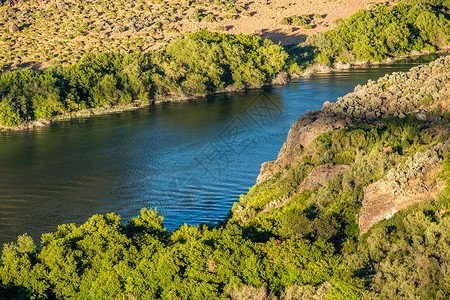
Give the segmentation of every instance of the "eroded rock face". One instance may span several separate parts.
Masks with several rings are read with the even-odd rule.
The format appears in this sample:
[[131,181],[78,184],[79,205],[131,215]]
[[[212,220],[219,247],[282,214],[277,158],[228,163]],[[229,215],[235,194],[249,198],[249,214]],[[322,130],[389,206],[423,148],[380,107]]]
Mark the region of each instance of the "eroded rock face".
[[436,191],[430,190],[432,191],[427,190],[421,193],[411,193],[407,192],[400,195],[396,194],[396,191],[391,188],[387,182],[382,180],[370,185],[366,189],[362,208],[359,217],[359,224],[360,234],[364,234],[374,225],[380,221],[391,218],[395,213],[413,204],[431,199],[435,199]]
[[443,154],[448,152],[450,147],[450,141],[445,144],[441,144],[425,152],[417,153],[414,157],[398,167],[387,172],[384,178],[366,187],[364,194],[364,198],[359,216],[359,224],[360,234],[366,233],[373,225],[382,220],[391,218],[397,212],[413,204],[431,199],[435,199],[438,192],[444,188],[444,183],[437,180],[436,176],[439,172],[442,161]]
[[275,162],[267,162],[262,165],[261,171],[257,179],[257,183],[271,178],[277,171],[279,167],[287,164],[291,165],[298,157],[302,149],[308,146],[315,138],[324,133],[337,129],[344,128],[351,121],[343,119],[332,113],[325,113],[321,111],[313,111],[305,114],[295,121],[289,130],[287,138],[281,149]]
[[[370,80],[366,85],[356,87],[354,91],[341,98],[336,103],[324,102],[322,110],[310,112],[300,117],[291,127],[285,142],[276,161],[264,163],[256,183],[273,178],[283,167],[303,162],[302,157],[308,158],[311,142],[321,134],[336,130],[362,122],[376,126],[390,126],[388,122],[383,121],[392,118],[402,119],[404,123],[410,120],[423,124],[427,133],[435,140],[446,140],[446,142],[439,144],[424,152],[417,153],[402,165],[392,144],[377,149],[392,158],[392,162],[396,167],[385,173],[382,179],[366,187],[364,191],[364,197],[359,215],[359,226],[361,235],[366,232],[379,221],[390,218],[397,212],[413,204],[435,198],[444,185],[436,178],[443,158],[450,150],[450,142],[447,137],[450,132],[450,125],[445,114],[450,111],[450,56],[438,59],[430,64],[414,67],[408,72],[400,72],[385,76],[375,81]],[[344,176],[350,166],[335,166],[328,164],[314,168],[297,189],[297,194],[303,190],[314,190],[337,176]],[[284,204],[283,199],[277,199],[272,206],[278,207]],[[400,132],[394,131],[393,135],[398,136]],[[400,156],[407,158],[406,154]]]
[[272,165],[274,165],[275,161],[268,161],[270,162],[265,162],[261,165],[261,169],[256,181],[256,183],[259,183],[263,181],[268,180],[273,177],[276,171],[276,168]]
[[297,194],[303,190],[316,190],[326,182],[332,181],[334,177],[341,177],[349,170],[350,166],[341,164],[339,165],[334,165],[330,163],[315,167],[297,188]]

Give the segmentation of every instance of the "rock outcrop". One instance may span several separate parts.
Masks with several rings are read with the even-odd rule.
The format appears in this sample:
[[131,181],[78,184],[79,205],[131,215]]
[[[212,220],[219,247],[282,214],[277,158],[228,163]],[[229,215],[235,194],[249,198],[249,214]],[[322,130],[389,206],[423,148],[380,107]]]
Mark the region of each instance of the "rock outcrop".
[[357,86],[354,91],[341,98],[335,103],[325,102],[322,111],[327,112],[331,112],[355,120],[371,120],[379,118],[384,118],[393,116],[401,118],[410,113],[416,113],[418,120],[427,121],[427,114],[435,111],[438,106],[448,105],[448,101],[450,97],[450,56],[446,56],[438,59],[426,65],[421,65],[413,68],[408,72],[394,72],[393,74],[387,75],[375,81],[371,80],[364,86]]
[[294,122],[288,133],[286,141],[283,145],[279,153],[277,160],[273,162],[267,162],[262,164],[261,171],[257,179],[257,183],[270,179],[278,171],[279,167],[292,164],[301,154],[303,149],[307,147],[315,138],[322,134],[333,130],[342,128],[351,123],[350,119],[342,118],[332,113],[325,113],[320,110],[306,113]]
[[18,32],[20,31],[18,27],[15,23],[11,23],[9,26],[9,32],[12,33]]
[[316,190],[326,182],[333,180],[336,177],[341,177],[349,170],[350,166],[342,164],[338,165],[334,165],[330,163],[321,165],[314,168],[298,187],[296,192],[298,193],[304,190]]
[[[385,145],[380,145],[377,151],[384,152],[395,167],[384,174],[380,180],[365,187],[362,207],[358,216],[360,234],[364,234],[375,224],[381,220],[388,219],[397,212],[415,203],[435,198],[444,185],[436,176],[442,163],[443,156],[450,151],[450,123],[448,119],[450,108],[450,55],[438,59],[428,64],[415,67],[408,72],[400,72],[386,75],[376,81],[370,80],[365,86],[357,86],[354,91],[341,98],[335,103],[325,102],[322,109],[304,114],[292,125],[276,161],[264,163],[257,179],[258,183],[272,178],[287,166],[286,170],[302,161],[305,157],[311,160],[311,142],[321,134],[363,123],[367,126],[396,126],[392,120],[397,119],[399,123],[411,122],[420,124],[433,141],[441,140],[446,141],[424,152],[419,152],[402,164],[400,158],[409,154],[394,149],[394,145],[389,145],[388,137]],[[317,161],[313,161],[316,166],[298,186],[296,192],[319,189],[323,183],[331,180],[336,176],[343,176],[352,166],[327,164],[317,166]],[[392,135],[397,136],[398,132],[393,130]],[[408,149],[408,141],[404,149]]]
[[440,169],[443,155],[450,150],[450,143],[447,142],[425,152],[419,152],[405,163],[387,172],[384,178],[366,187],[364,191],[364,198],[359,216],[359,224],[360,234],[366,233],[373,225],[382,220],[391,218],[396,212],[416,203],[436,198],[437,193],[444,188],[444,183],[437,180],[436,176]]

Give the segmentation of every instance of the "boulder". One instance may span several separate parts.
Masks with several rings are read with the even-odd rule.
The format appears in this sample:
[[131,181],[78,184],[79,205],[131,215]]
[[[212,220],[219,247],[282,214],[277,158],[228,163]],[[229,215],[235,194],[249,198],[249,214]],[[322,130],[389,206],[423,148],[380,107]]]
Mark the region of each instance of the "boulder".
[[18,32],[20,31],[18,27],[15,23],[11,23],[9,26],[9,32],[12,33]]
[[424,152],[418,152],[404,163],[388,171],[383,178],[374,183],[367,186],[364,191],[364,197],[359,216],[359,224],[360,234],[366,233],[373,225],[382,220],[391,218],[397,212],[413,204],[431,199],[436,199],[437,194],[444,188],[445,184],[437,178],[442,162],[441,155],[447,153],[450,149],[450,142],[437,145],[431,149]]

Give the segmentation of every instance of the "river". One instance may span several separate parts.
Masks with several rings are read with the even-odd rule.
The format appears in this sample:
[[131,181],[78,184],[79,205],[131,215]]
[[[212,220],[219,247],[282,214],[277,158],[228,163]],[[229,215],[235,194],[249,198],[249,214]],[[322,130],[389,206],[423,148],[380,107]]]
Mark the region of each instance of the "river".
[[57,225],[64,223],[83,224],[91,215],[115,212],[125,221],[138,214],[142,207],[157,208],[168,230],[174,230],[184,223],[193,224],[216,222],[227,216],[234,202],[254,184],[262,163],[276,158],[291,125],[299,116],[309,110],[320,109],[324,101],[333,101],[353,90],[355,86],[395,71],[405,71],[417,64],[429,61],[432,57],[424,57],[418,60],[397,62],[391,65],[331,73],[294,81],[285,86],[271,87],[234,94],[219,94],[189,102],[179,103],[166,103],[134,111],[56,123],[49,127],[27,132],[0,134],[0,244],[15,240],[18,235],[27,233],[39,242],[41,233],[56,231]]

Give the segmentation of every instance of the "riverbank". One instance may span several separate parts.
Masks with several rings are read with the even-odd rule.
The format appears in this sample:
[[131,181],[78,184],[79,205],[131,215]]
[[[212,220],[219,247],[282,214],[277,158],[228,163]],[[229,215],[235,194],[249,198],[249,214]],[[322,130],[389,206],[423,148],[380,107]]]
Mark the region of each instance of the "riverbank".
[[338,62],[334,63],[330,66],[322,64],[316,64],[312,66],[307,67],[305,71],[298,75],[296,74],[290,74],[294,78],[305,78],[315,75],[313,74],[328,73],[352,69],[359,69],[363,68],[376,67],[382,65],[388,65],[393,64],[400,61],[409,60],[413,60],[418,59],[425,56],[436,56],[436,57],[448,55],[450,52],[450,44],[442,49],[433,52],[429,51],[414,51],[409,55],[405,55],[394,57],[390,57],[386,59],[379,61],[374,61],[368,60],[349,63]]
[[[176,95],[178,96],[159,96],[146,101],[135,100],[128,104],[91,108],[70,112],[55,116],[49,119],[41,119],[28,122],[23,122],[17,126],[13,127],[0,126],[0,132],[16,132],[33,130],[49,126],[53,123],[75,119],[86,118],[102,115],[119,113],[127,111],[131,111],[162,103],[171,102],[178,102],[191,101],[202,98],[206,96]],[[363,68],[367,68],[372,66],[376,66],[393,64],[402,60],[415,59],[430,55],[435,56],[442,56],[447,54],[450,50],[446,49],[432,53],[428,51],[415,52],[410,55],[391,58],[379,62],[361,61],[350,64],[344,64],[340,63],[329,66],[318,64],[308,67],[300,73],[288,74],[285,72],[281,72],[273,79],[271,83],[263,86],[270,86],[283,85],[294,79],[307,78],[319,74],[337,72],[344,70]],[[223,89],[224,90],[215,91],[214,94],[227,93],[238,93],[243,91],[235,91]]]
[[[359,299],[394,298],[447,299],[450,295],[447,278],[449,245],[450,199],[450,133],[448,112],[433,109],[449,100],[449,56],[410,70],[372,80],[334,103],[328,103],[320,110],[302,115],[293,125],[280,153],[279,168],[273,176],[256,184],[233,205],[232,212],[218,224],[182,225],[170,232],[156,211],[142,209],[140,216],[124,219],[113,213],[97,214],[82,224],[61,224],[57,231],[43,235],[39,245],[28,235],[20,235],[16,242],[5,245],[0,263],[0,298],[52,299],[56,298],[143,299],[270,299],[288,300],[309,298],[332,299]],[[91,162],[77,150],[74,154],[84,163],[79,169],[91,169],[96,176],[82,176],[90,183],[101,177],[99,186],[123,184],[129,189],[131,175],[141,172],[125,164],[135,154],[130,145],[138,146],[144,177],[152,173],[149,163],[159,156],[155,151],[174,151],[184,156],[187,148],[175,138],[176,148],[162,146],[152,134],[143,136],[137,131],[167,133],[151,126],[119,126],[112,129],[109,122],[100,127],[103,135],[79,127],[80,132],[88,133],[96,142],[88,141],[66,131],[61,137],[64,143],[73,136],[72,143],[61,149],[50,137],[40,144],[32,137],[35,147],[30,147],[34,164],[37,155],[44,152],[52,162],[56,159],[44,149],[45,145],[62,152],[63,175],[71,168],[66,149],[85,150],[94,156]],[[178,191],[172,203],[186,219],[188,213],[179,205],[201,202],[203,187],[181,193],[177,181],[168,180],[169,189]],[[106,149],[121,153],[117,175],[125,181],[117,181],[108,176],[114,160],[106,154]],[[258,152],[266,151],[272,141],[262,140],[261,144],[247,148],[242,152],[247,160],[251,148]],[[67,198],[46,186],[55,202],[64,211],[69,210],[60,200]],[[162,173],[167,174],[166,165],[181,165],[174,155],[169,155],[169,164],[158,162],[155,169],[165,168]],[[99,199],[89,194],[89,214],[94,212],[92,205],[108,198],[101,192]],[[35,171],[41,176],[57,177],[52,171],[38,166]],[[76,210],[80,210],[79,185],[73,189]],[[228,177],[227,181],[216,181],[214,187],[219,190],[236,178]],[[180,138],[180,131],[187,123],[181,122],[170,128]],[[208,194],[203,206],[210,208],[218,203]],[[166,125],[186,114],[183,108]],[[328,117],[351,121],[342,126]],[[129,142],[110,135],[111,131],[127,137]],[[207,124],[200,124],[196,115],[192,124],[203,129]],[[208,173],[199,177],[203,183],[215,174]],[[102,170],[91,164],[95,161],[108,167]],[[129,208],[131,199],[124,197],[122,204]],[[19,157],[20,163],[27,168],[34,167]],[[212,142],[201,129],[200,138]],[[195,143],[195,138],[187,134],[188,144]],[[139,135],[145,142],[143,147],[136,142]],[[110,136],[112,143],[102,139],[104,135]],[[22,201],[19,205],[21,215],[25,209]],[[113,193],[116,202],[122,193]],[[145,188],[145,182],[139,181],[139,188]],[[159,173],[153,178],[167,179]],[[11,157],[19,156],[10,148]],[[210,105],[203,112],[211,114]],[[7,170],[3,176],[16,174]],[[218,171],[210,164],[209,171]],[[290,110],[298,116],[300,110]],[[33,219],[29,212],[24,218]],[[433,99],[426,98],[433,91]],[[144,199],[151,198],[144,192]],[[109,202],[108,211],[113,210]]]
[[149,102],[141,101],[133,101],[132,103],[124,105],[104,107],[85,109],[78,111],[70,112],[47,119],[41,119],[33,121],[28,122],[24,122],[14,127],[10,127],[0,126],[0,132],[12,132],[27,131],[49,126],[55,122],[65,121],[74,119],[85,118],[102,115],[109,114],[119,113],[127,111],[130,111],[149,106],[150,104]]
[[[87,54],[71,66],[56,65],[41,72],[34,72],[26,69],[2,75],[0,85],[2,97],[0,104],[0,124],[6,127],[30,128],[29,124],[20,123],[43,119],[50,119],[54,116],[90,108],[101,108],[98,113],[110,113],[105,107],[128,105],[134,100],[149,101],[189,100],[200,96],[227,91],[238,91],[257,88],[270,84],[284,83],[288,81],[288,72],[292,77],[309,76],[315,73],[393,62],[392,57],[404,58],[422,53],[430,53],[440,49],[448,49],[450,34],[439,29],[450,26],[447,12],[450,8],[445,3],[431,2],[425,4],[413,1],[406,3],[401,2],[394,6],[376,5],[369,10],[360,10],[348,19],[340,20],[335,29],[310,36],[296,47],[287,49],[257,35],[232,35],[209,31],[205,29],[190,33],[180,39],[175,39],[163,48],[148,55],[138,51],[130,54],[110,53]],[[285,19],[289,23],[302,21],[294,16]],[[403,38],[392,38],[392,34]],[[437,25],[431,27],[430,22]]]

